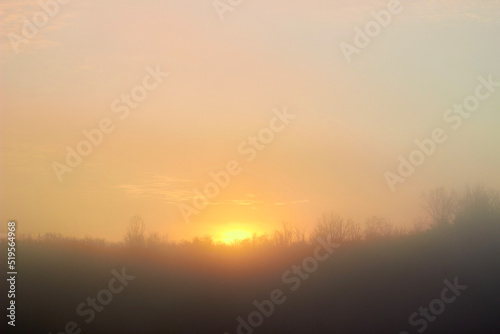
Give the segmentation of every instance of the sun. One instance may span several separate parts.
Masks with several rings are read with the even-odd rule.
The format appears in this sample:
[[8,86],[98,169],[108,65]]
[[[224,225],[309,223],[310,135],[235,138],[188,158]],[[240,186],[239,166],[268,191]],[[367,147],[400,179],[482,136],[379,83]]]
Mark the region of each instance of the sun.
[[230,244],[238,240],[246,239],[247,238],[252,236],[252,233],[248,231],[242,230],[228,230],[222,232],[219,240],[227,244]]
[[224,243],[229,245],[240,240],[248,238],[252,238],[253,235],[262,235],[266,233],[266,231],[261,225],[257,223],[247,222],[233,222],[213,226],[210,233],[214,236],[214,241]]

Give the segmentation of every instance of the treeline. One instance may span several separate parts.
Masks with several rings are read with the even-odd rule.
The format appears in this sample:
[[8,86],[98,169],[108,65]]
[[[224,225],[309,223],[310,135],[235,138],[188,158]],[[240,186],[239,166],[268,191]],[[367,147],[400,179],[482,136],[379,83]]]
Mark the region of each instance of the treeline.
[[[349,218],[345,218],[331,212],[321,216],[312,231],[308,233],[297,225],[283,222],[281,228],[270,234],[257,235],[241,240],[237,240],[231,245],[220,243],[215,243],[210,236],[198,237],[190,241],[184,241],[177,244],[182,245],[217,245],[229,247],[258,247],[267,245],[286,246],[313,243],[318,237],[327,238],[339,243],[368,241],[372,240],[391,239],[418,234],[430,230],[438,230],[446,228],[452,225],[459,229],[470,230],[480,230],[484,227],[494,225],[500,225],[500,197],[498,191],[486,188],[482,185],[477,185],[473,187],[468,187],[462,192],[449,191],[442,187],[436,188],[422,195],[421,204],[424,215],[415,220],[412,227],[402,226],[397,226],[384,217],[374,216],[367,219],[364,224],[360,224]],[[168,244],[168,240],[162,238],[156,233],[146,234],[144,221],[138,216],[134,216],[131,220],[124,241],[125,246],[134,248],[139,247],[157,247]]]
[[[20,321],[15,330],[22,333],[59,333],[69,320],[76,320],[85,333],[235,333],[238,316],[248,320],[247,316],[256,310],[253,302],[270,298],[270,292],[279,289],[286,292],[287,301],[259,327],[258,333],[398,333],[416,327],[407,319],[440,296],[444,278],[452,281],[458,277],[460,284],[467,285],[467,290],[434,321],[429,321],[426,333],[496,333],[500,325],[499,293],[500,265],[498,260],[500,228],[500,201],[498,193],[477,185],[458,193],[437,188],[423,194],[421,204],[425,216],[406,229],[398,227],[382,217],[372,217],[361,223],[329,213],[320,217],[307,233],[296,225],[286,223],[269,235],[256,235],[232,244],[216,243],[209,235],[175,243],[156,233],[148,233],[145,222],[138,216],[131,217],[122,242],[111,243],[99,238],[73,238],[51,233],[35,236],[22,236],[15,253],[22,265],[17,300]],[[85,298],[97,296],[108,284],[113,271],[121,268],[137,278],[100,313],[96,313],[96,321],[86,324],[74,310]],[[329,238],[341,244],[327,261],[318,263],[317,270],[307,271],[307,280],[300,276],[301,288],[293,292],[283,280],[283,273],[292,271],[299,279],[297,268],[305,268],[319,244],[317,237]],[[5,278],[0,288],[7,289]]]
[[500,226],[500,197],[498,191],[479,185],[472,187],[468,187],[462,192],[449,191],[442,187],[434,189],[422,195],[421,203],[423,214],[420,218],[416,219],[411,227],[395,225],[384,217],[374,216],[368,218],[363,225],[351,219],[342,217],[331,212],[322,215],[312,230],[308,232],[297,225],[286,222],[282,223],[280,228],[269,234],[254,234],[249,238],[237,240],[230,244],[215,242],[211,236],[207,235],[177,242],[168,240],[168,236],[162,236],[156,232],[147,233],[145,223],[141,217],[137,215],[131,218],[122,242],[114,243],[108,242],[104,239],[89,236],[82,238],[67,237],[56,233],[48,233],[36,236],[28,235],[20,236],[24,241],[41,242],[55,244],[71,244],[77,247],[129,249],[137,250],[141,249],[192,248],[248,248],[294,246],[313,244],[318,237],[327,238],[339,243],[356,243],[377,240],[389,240],[419,234],[426,231],[446,229],[451,226],[471,234],[488,226]]

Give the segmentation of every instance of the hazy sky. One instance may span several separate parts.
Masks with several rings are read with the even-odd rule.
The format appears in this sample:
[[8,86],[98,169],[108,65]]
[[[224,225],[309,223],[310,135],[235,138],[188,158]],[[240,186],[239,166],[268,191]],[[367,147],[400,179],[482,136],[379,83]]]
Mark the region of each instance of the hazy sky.
[[[371,42],[348,62],[340,47],[342,42],[354,45],[355,27],[363,28],[374,19],[370,13],[386,8],[390,1],[346,0],[244,0],[219,16],[211,0],[182,1],[140,0],[101,1],[91,0],[71,1],[51,7],[53,18],[40,13],[41,7],[33,0],[5,0],[0,4],[1,24],[1,220],[16,219],[21,233],[57,232],[73,236],[93,235],[115,240],[122,238],[130,217],[139,213],[150,231],[168,233],[173,239],[212,234],[217,240],[230,231],[269,232],[286,220],[310,229],[322,213],[332,210],[362,223],[370,215],[382,215],[399,225],[409,225],[420,215],[420,193],[436,186],[459,188],[480,182],[500,190],[500,86],[455,130],[442,118],[448,109],[474,95],[481,76],[500,82],[500,0],[401,1],[401,9]],[[193,188],[202,189],[211,179],[208,173],[221,171],[233,159],[240,164],[241,172],[231,177],[230,184],[186,224],[177,205],[192,205]],[[392,192],[383,174],[387,171],[397,173],[400,154],[407,158],[417,147],[414,141],[429,138],[435,128],[442,128],[448,138],[402,183],[398,183]],[[74,149],[85,137],[82,131],[96,129],[104,118],[112,129],[81,163],[59,181],[52,163],[65,163],[68,146]],[[250,161],[237,151],[241,144],[270,125],[277,111],[284,108],[295,117]],[[145,82],[151,90],[139,89],[141,101],[129,108],[120,98]],[[40,26],[32,37],[25,25],[37,19]],[[149,73],[158,69],[170,75],[153,77]]]

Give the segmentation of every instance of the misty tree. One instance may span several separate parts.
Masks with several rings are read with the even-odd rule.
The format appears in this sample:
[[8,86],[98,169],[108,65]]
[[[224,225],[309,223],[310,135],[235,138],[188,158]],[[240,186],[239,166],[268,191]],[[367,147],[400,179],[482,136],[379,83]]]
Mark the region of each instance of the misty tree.
[[255,248],[262,247],[268,243],[269,243],[269,241],[268,236],[264,234],[260,235],[254,232],[252,235],[251,240],[251,246]]
[[322,215],[314,229],[313,235],[313,239],[316,239],[317,237],[330,238],[334,242],[343,242],[349,240],[360,240],[362,235],[360,227],[354,223],[353,219],[345,219],[330,212],[330,213]]
[[299,228],[298,226],[288,222],[282,222],[282,230],[275,230],[274,237],[276,244],[286,246],[291,245],[297,243],[305,243],[305,231]]
[[425,219],[426,218],[420,217],[416,218],[413,223],[413,228],[411,232],[411,234],[419,234],[425,231],[428,225],[428,224]]
[[353,224],[350,235],[350,240],[353,241],[361,241],[363,237],[363,234],[362,229],[360,225],[355,223],[356,224]]
[[192,240],[191,245],[200,249],[206,249],[211,247],[214,246],[214,242],[212,236],[208,234],[206,234],[201,237],[196,237],[193,239]]
[[368,218],[366,222],[365,233],[365,239],[371,239],[383,237],[387,237],[392,235],[393,229],[392,224],[386,219],[382,217],[377,216],[373,216]]
[[455,214],[456,206],[455,196],[451,193],[447,191],[442,187],[439,187],[423,194],[422,199],[423,199],[422,204],[423,209],[427,213],[431,220],[431,224],[437,227],[445,226],[451,223]]
[[137,247],[141,247],[145,245],[145,223],[139,215],[134,215],[130,220],[125,237],[125,245],[136,248]]
[[409,234],[408,230],[406,226],[398,226],[400,227],[394,226],[391,233],[392,237],[397,238],[405,236]]
[[500,198],[497,191],[487,189],[482,185],[479,184],[474,187],[467,187],[464,193],[459,197],[457,201],[455,223],[461,225],[469,224],[473,223],[474,225],[492,223],[500,223]]
[[149,248],[160,248],[165,246],[168,242],[168,235],[164,236],[162,236],[157,232],[150,232],[147,237],[146,240],[146,246]]

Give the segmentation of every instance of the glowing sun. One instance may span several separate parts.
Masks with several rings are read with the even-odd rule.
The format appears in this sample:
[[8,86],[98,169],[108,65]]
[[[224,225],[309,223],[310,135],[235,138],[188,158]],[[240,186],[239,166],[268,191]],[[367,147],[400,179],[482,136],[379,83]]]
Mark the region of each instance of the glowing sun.
[[252,233],[248,231],[242,230],[226,230],[228,231],[223,231],[220,236],[219,240],[227,244],[230,244],[238,240],[241,240],[252,236]]

